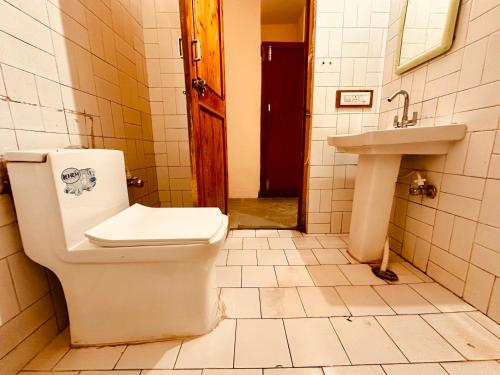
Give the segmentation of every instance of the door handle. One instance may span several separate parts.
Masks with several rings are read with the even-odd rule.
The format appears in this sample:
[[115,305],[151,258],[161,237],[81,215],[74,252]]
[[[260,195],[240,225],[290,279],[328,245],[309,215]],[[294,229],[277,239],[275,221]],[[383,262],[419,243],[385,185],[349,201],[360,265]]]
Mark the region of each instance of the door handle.
[[193,61],[201,61],[202,57],[201,50],[201,44],[199,40],[197,39],[193,39],[192,44],[194,49],[193,56]]
[[202,97],[206,96],[205,95],[206,89],[206,81],[200,78],[194,78],[192,81],[192,88],[198,91],[199,95]]

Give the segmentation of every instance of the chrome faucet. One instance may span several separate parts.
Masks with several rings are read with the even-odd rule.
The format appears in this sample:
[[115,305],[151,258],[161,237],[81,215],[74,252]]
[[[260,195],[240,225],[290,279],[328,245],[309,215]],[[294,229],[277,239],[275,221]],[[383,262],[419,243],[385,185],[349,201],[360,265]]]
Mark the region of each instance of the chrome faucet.
[[403,95],[404,99],[403,115],[400,123],[398,119],[398,115],[395,116],[393,126],[396,128],[405,128],[409,126],[414,126],[417,122],[417,112],[413,112],[412,119],[408,120],[409,97],[408,91],[403,90],[399,90],[391,95],[386,101],[391,102],[395,97],[399,95]]

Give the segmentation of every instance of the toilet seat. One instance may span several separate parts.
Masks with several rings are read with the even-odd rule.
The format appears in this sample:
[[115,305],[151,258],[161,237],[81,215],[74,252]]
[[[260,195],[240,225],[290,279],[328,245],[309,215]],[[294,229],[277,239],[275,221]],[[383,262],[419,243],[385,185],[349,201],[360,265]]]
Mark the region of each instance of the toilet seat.
[[123,247],[146,246],[173,245],[206,244],[210,243],[212,238],[224,224],[223,215],[218,208],[153,208],[135,204],[117,214],[85,232],[85,236],[95,245],[103,247]]

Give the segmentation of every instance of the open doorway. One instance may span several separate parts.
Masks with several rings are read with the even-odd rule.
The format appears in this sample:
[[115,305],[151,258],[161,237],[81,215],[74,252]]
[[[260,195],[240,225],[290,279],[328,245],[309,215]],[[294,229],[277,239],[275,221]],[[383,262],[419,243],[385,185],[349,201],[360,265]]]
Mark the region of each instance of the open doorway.
[[[263,0],[259,2],[242,0],[231,4],[227,0],[224,5],[228,135],[229,192],[228,209],[231,228],[299,228],[299,209],[303,183],[307,74],[308,28],[308,0]],[[241,77],[246,77],[245,84],[241,85]]]

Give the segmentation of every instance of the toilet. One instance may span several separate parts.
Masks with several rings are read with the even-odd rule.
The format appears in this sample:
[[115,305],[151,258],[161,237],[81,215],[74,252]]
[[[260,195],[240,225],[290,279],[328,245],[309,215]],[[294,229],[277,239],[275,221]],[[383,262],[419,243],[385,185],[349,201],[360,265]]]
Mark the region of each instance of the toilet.
[[29,258],[55,272],[62,285],[69,311],[71,341],[74,346],[103,345],[142,342],[171,338],[201,335],[211,331],[218,323],[221,317],[215,278],[215,259],[227,235],[228,219],[218,208],[151,208],[136,204],[129,206],[123,152],[114,150],[52,149],[50,150],[12,151],[5,154],[24,250]]

